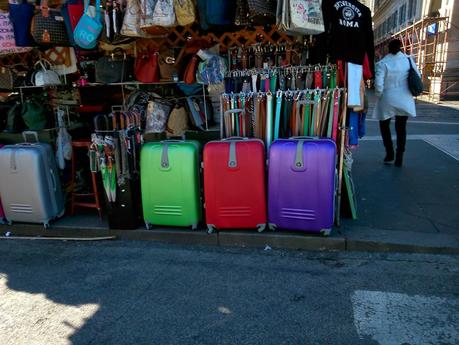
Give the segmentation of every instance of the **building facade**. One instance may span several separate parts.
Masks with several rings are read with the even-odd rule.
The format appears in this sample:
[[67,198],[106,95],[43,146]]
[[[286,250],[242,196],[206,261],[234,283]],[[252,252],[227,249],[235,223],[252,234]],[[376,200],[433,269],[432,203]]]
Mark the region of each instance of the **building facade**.
[[459,26],[455,23],[459,23],[459,0],[374,0],[373,17],[376,54],[377,59],[387,54],[387,43],[393,38],[398,38],[402,41],[405,52],[412,55],[415,59],[422,73],[425,86],[425,93],[422,97],[427,100],[437,102],[444,99],[459,99]]

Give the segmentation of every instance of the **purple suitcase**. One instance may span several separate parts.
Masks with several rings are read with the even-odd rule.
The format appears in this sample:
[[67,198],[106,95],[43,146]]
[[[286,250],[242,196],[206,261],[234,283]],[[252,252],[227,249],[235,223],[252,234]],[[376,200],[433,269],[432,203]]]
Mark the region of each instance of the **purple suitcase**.
[[[0,199],[0,224],[3,224],[5,220],[5,216],[1,201],[1,196]],[[1,144],[0,144],[0,149],[5,145]]]
[[277,140],[271,145],[269,155],[268,196],[268,214],[270,229],[280,228],[280,229],[322,233],[325,237],[330,233],[334,220],[334,207],[336,164],[336,144],[330,139],[292,138],[287,140]]

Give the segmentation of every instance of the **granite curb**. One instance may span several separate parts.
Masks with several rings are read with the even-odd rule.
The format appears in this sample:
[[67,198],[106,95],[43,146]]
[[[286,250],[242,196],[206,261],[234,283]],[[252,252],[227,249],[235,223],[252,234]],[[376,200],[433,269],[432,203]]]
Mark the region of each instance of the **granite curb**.
[[[354,234],[349,236],[333,232],[333,236],[325,237],[287,232],[271,232],[259,233],[252,231],[226,231],[210,234],[203,230],[196,231],[177,229],[159,229],[147,230],[143,229],[131,230],[112,230],[101,228],[76,228],[55,226],[45,230],[41,225],[29,224],[16,224],[12,226],[0,226],[0,238],[5,238],[6,232],[9,236],[20,237],[24,236],[31,237],[41,237],[84,238],[84,239],[108,236],[115,236],[120,240],[141,240],[180,244],[256,248],[314,251],[350,251],[383,252],[421,253],[442,254],[459,254],[459,240],[451,243],[446,243],[444,237],[440,242],[435,240],[436,234],[429,234],[433,237],[431,242],[425,240],[418,244],[414,238],[412,242],[405,239],[398,241],[396,237],[389,240],[382,239],[377,230],[373,230],[375,236],[358,237]],[[352,233],[352,230],[347,230],[347,233]]]

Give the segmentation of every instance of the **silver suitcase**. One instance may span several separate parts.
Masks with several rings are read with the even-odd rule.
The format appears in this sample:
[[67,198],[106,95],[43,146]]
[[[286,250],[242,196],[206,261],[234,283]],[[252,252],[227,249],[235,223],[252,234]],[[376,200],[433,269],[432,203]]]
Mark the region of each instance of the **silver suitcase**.
[[37,134],[33,132],[24,132],[24,141],[29,134],[35,135],[35,142],[4,146],[0,152],[0,194],[6,219],[10,225],[14,221],[32,223],[43,223],[45,228],[49,227],[49,221],[64,214],[64,199],[60,183],[53,151],[49,144],[39,143]]

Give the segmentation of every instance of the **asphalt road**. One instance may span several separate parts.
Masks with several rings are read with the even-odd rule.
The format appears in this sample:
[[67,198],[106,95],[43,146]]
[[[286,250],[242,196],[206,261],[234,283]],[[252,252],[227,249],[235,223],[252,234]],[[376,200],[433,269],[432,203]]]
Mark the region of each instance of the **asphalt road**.
[[315,253],[172,246],[149,242],[114,241],[94,243],[0,240],[0,345],[120,344],[248,344],[252,345],[285,344],[379,344],[384,345],[459,344],[459,257],[448,256],[348,253]]

